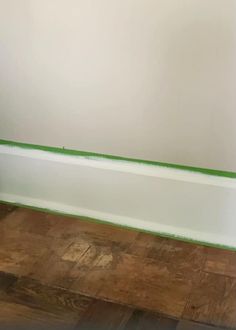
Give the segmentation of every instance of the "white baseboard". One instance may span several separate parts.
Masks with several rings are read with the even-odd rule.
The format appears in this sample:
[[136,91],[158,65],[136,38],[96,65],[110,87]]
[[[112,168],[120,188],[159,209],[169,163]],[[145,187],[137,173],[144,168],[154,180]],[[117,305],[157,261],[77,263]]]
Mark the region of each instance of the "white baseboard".
[[236,248],[236,179],[216,176],[154,165],[92,157],[68,155],[39,150],[28,149],[4,145],[0,145],[0,200],[41,208],[64,213],[89,217],[116,224],[196,241]]

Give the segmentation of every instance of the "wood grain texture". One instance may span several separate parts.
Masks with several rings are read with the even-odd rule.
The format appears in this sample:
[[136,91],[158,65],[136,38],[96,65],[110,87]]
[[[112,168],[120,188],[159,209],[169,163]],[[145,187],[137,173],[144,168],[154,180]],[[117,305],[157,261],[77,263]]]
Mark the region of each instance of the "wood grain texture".
[[[70,327],[86,325],[86,318],[102,324],[102,320],[105,316],[102,310],[111,310],[112,320],[106,319],[106,327],[113,323],[115,328],[141,329],[148,325],[149,329],[174,329],[178,322],[173,319],[182,319],[197,322],[192,324],[194,328],[200,323],[218,326],[236,328],[236,252],[221,250],[173,240],[103,224],[99,224],[69,217],[45,213],[23,208],[0,205],[0,301],[5,303],[5,314],[10,315],[19,306],[18,318],[25,322],[24,313],[35,314],[35,321],[48,318]],[[40,311],[47,314],[36,314]],[[161,315],[168,315],[162,319]]]
[[15,283],[8,288],[7,293],[7,299],[12,302],[22,304],[26,303],[30,307],[37,307],[38,309],[56,312],[63,314],[63,313],[67,313],[76,314],[77,317],[90,305],[93,299],[85,296],[68,291],[63,289],[42,284],[38,281],[23,277],[18,279]]
[[[178,325],[176,330],[216,330],[216,328],[211,326],[200,324],[194,322],[186,321],[180,321]],[[217,327],[217,329],[221,329],[219,328]]]
[[0,329],[46,329],[74,329],[76,321],[69,318],[65,318],[65,315],[62,315],[39,310],[35,308],[27,307],[29,306],[24,305],[5,302],[0,301]]
[[0,204],[0,220],[4,218],[9,214],[14,211],[17,207],[6,204]]
[[204,269],[207,272],[224,275],[227,276],[236,278],[236,254],[234,251],[230,251],[213,249],[207,249],[207,254],[206,261]]
[[178,322],[170,319],[159,316],[161,315],[144,312],[120,305],[95,299],[63,289],[46,285],[26,277],[16,277],[10,274],[0,272],[0,329],[51,329],[110,330],[115,329],[119,330],[136,329],[164,329],[162,330],[174,329]]
[[184,312],[183,317],[187,319],[205,323],[220,326],[235,327],[236,323],[236,279],[220,275],[202,272],[200,278],[199,283],[195,285],[190,296]]
[[125,254],[123,254],[113,268],[105,273],[105,280],[98,294],[99,297],[104,298],[111,296],[116,302],[123,303],[124,299],[130,305],[135,305],[139,308],[143,308],[155,311],[155,310],[176,317],[180,317],[185,305],[188,296],[191,290],[192,284],[190,274],[184,273],[178,268],[178,273],[173,271],[172,265],[161,261],[157,263],[155,260],[147,258],[145,260]]

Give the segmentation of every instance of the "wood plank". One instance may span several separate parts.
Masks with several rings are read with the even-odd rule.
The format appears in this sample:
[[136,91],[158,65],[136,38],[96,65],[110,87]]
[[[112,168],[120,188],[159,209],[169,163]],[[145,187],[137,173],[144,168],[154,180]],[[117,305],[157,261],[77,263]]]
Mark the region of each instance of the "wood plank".
[[146,257],[151,254],[151,250],[154,255],[154,251],[156,251],[156,255],[157,255],[165,241],[165,238],[160,237],[152,235],[145,233],[139,233],[128,249],[127,252],[129,254],[141,257]]
[[188,271],[197,272],[203,268],[205,261],[206,256],[205,255],[204,247],[199,245],[181,241],[170,239],[165,239],[160,249],[156,250],[157,249],[151,249],[147,257],[153,258],[159,261],[163,261],[172,265],[174,271],[176,265],[178,270],[182,269],[182,272]]
[[32,308],[21,304],[10,303],[5,301],[0,301],[0,329],[60,329],[67,330],[74,329],[77,319],[72,319],[70,315],[65,319],[65,315],[63,315],[52,313],[40,310],[36,308]]
[[[88,282],[88,271],[92,268],[94,263],[96,263],[104,268],[111,252],[111,247],[95,246],[92,241],[87,241],[79,237],[80,238],[69,239],[73,242],[68,241],[69,246],[64,248],[64,253],[62,248],[61,253],[56,255],[52,253],[49,257],[47,252],[42,259],[35,266],[35,270],[31,272],[30,276],[39,280],[42,279],[49,284],[69,288],[73,282],[78,281],[81,285],[81,278],[86,277]],[[86,285],[81,292],[86,292]],[[94,286],[99,283],[94,282]],[[63,240],[61,241],[65,242],[67,241]]]
[[124,328],[132,314],[133,309],[123,306],[103,301],[95,301],[85,313],[77,325],[77,329],[82,330],[120,330],[124,329]]
[[71,243],[67,248],[62,256],[63,261],[64,260],[67,260],[73,262],[78,262],[88,250],[90,247],[91,246],[88,241],[84,239],[79,239],[81,240],[76,240],[76,241]]
[[72,285],[71,283],[70,289],[88,294],[95,297],[99,297],[98,292],[104,284],[110,271],[118,258],[117,254],[113,252],[112,247],[108,247],[96,246],[92,245],[87,251],[80,259],[79,261],[70,272],[68,276],[70,278]]
[[[109,299],[118,303],[126,303],[141,309],[146,309],[159,312],[165,314],[175,317],[180,317],[182,313],[192,286],[192,273],[182,272],[176,268],[174,273],[172,265],[164,262],[156,262],[155,260],[146,258],[144,259],[126,254],[122,254],[118,259],[118,261],[112,266],[110,271],[106,271],[104,283],[98,293],[98,297],[102,299]],[[96,273],[96,269],[90,271]]]
[[205,247],[198,245],[186,242],[179,241],[150,235],[151,234],[140,233],[134,242],[128,250],[127,253],[138,256],[151,258],[159,262],[160,261],[168,263],[173,266],[173,270],[174,272],[177,265],[178,271],[181,267],[182,271],[192,271],[197,272],[202,269],[203,269],[206,259]]
[[[37,218],[36,224],[32,222],[35,227],[35,233],[27,222],[31,223],[31,215],[28,219],[29,214],[24,212],[16,212],[14,216],[10,215],[0,223],[1,236],[0,245],[0,270],[13,273],[17,275],[26,276],[32,274],[34,278],[42,278],[48,276],[54,271],[53,275],[56,276],[55,274],[59,270],[63,268],[60,264],[67,265],[66,260],[63,264],[59,258],[65,253],[66,248],[72,243],[68,240],[62,240],[44,235],[41,227],[38,235],[37,232],[37,222],[41,222],[41,215]],[[48,226],[43,224],[43,228],[47,231]],[[67,271],[63,271],[63,279],[65,276]],[[44,221],[48,221],[46,216]],[[49,259],[51,259],[51,263],[49,263]],[[50,221],[49,228],[51,225]]]
[[2,284],[0,288],[0,328],[2,327],[6,328],[6,326],[29,328],[35,327],[52,328],[69,329],[74,328],[85,311],[92,303],[94,299],[74,293],[69,291],[54,287],[43,285],[39,282],[28,278],[23,277],[16,280],[12,275],[0,273],[0,284]]
[[42,236],[34,235],[30,233],[4,229],[1,231],[0,250],[0,271],[11,273],[18,275],[27,275],[31,270],[34,265],[41,257],[45,252],[49,253],[50,250],[49,247],[51,243],[47,238]]
[[47,311],[54,312],[69,314],[75,314],[78,319],[81,315],[90,305],[93,301],[93,299],[85,296],[68,291],[63,289],[42,284],[38,281],[29,278],[23,277],[17,280],[14,284],[10,286],[6,292],[5,300],[14,303],[27,305],[29,307],[36,308]]
[[184,321],[180,321],[176,330],[223,330],[223,328],[215,327],[201,324],[193,322],[182,320]]
[[31,232],[40,235],[45,235],[49,229],[50,225],[50,222],[48,218],[48,214],[44,212],[37,211],[25,208],[17,208],[14,212],[9,214],[8,216],[3,219],[1,225],[4,229],[18,231],[27,232]]
[[185,319],[192,320],[198,322],[219,326],[236,327],[236,279],[220,275],[202,272],[200,279],[198,284],[194,286],[185,309],[183,316]]
[[[182,317],[199,322],[221,325],[236,326],[234,312],[236,305],[235,301],[236,261],[236,252],[203,247],[195,244],[186,243],[137,232],[104,224],[91,223],[70,217],[44,213],[23,208],[10,208],[0,205],[0,229],[1,233],[0,248],[0,271],[13,274],[13,279],[1,277],[0,273],[0,290],[11,289],[15,276],[27,276],[49,286],[64,288],[93,297],[131,306],[138,308],[169,315],[175,318]],[[18,302],[10,300],[8,304],[14,304]]]
[[173,319],[165,318],[153,313],[138,310],[112,303],[97,300],[62,289],[43,285],[38,281],[23,277],[18,279],[11,274],[0,273],[0,293],[5,292],[5,294],[0,294],[0,328],[5,329],[11,327],[32,328],[32,327],[52,329],[58,328],[67,329],[85,329],[89,330],[96,329],[120,329],[128,330],[137,329],[141,330],[147,329],[176,330],[195,329],[210,330],[214,328],[191,322],[181,321],[177,327],[178,321]]
[[57,218],[52,216],[51,214],[41,211],[37,211],[30,209],[24,209],[26,208],[20,210],[24,213],[24,217],[20,230],[30,233],[43,236],[47,234],[51,228],[53,228],[56,224],[58,220]]
[[52,252],[49,256],[47,252],[32,266],[30,271],[27,275],[34,279],[35,279],[47,284],[64,288],[69,288],[71,284],[69,273],[72,268],[73,268],[74,264],[73,262],[66,260],[62,260],[59,256]]
[[12,205],[0,203],[0,220],[4,218],[9,215],[9,214],[17,209],[17,207]]
[[204,270],[207,272],[216,273],[214,274],[219,274],[232,277],[236,277],[236,252],[234,251],[223,250],[211,248],[210,250],[208,247],[207,251],[206,264],[205,262]]

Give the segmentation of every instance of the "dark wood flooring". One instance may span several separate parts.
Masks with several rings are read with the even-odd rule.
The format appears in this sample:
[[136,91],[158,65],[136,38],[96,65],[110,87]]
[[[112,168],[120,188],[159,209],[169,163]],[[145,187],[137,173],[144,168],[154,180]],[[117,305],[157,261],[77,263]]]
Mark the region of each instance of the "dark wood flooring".
[[59,329],[154,329],[199,330],[231,328],[236,330],[236,252],[221,250],[159,237],[103,224],[98,224],[70,217],[45,213],[37,211],[0,204],[0,329],[12,328]]

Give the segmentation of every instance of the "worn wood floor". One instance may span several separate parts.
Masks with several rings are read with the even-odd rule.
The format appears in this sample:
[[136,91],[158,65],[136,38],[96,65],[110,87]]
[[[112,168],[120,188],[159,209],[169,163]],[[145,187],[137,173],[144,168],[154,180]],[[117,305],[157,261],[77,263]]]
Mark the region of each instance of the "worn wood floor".
[[227,328],[236,329],[236,252],[216,249],[172,240],[102,224],[98,224],[60,215],[54,215],[37,211],[0,204],[0,328],[15,327],[23,329],[27,326],[42,329],[54,328],[71,329],[154,329],[201,330]]

